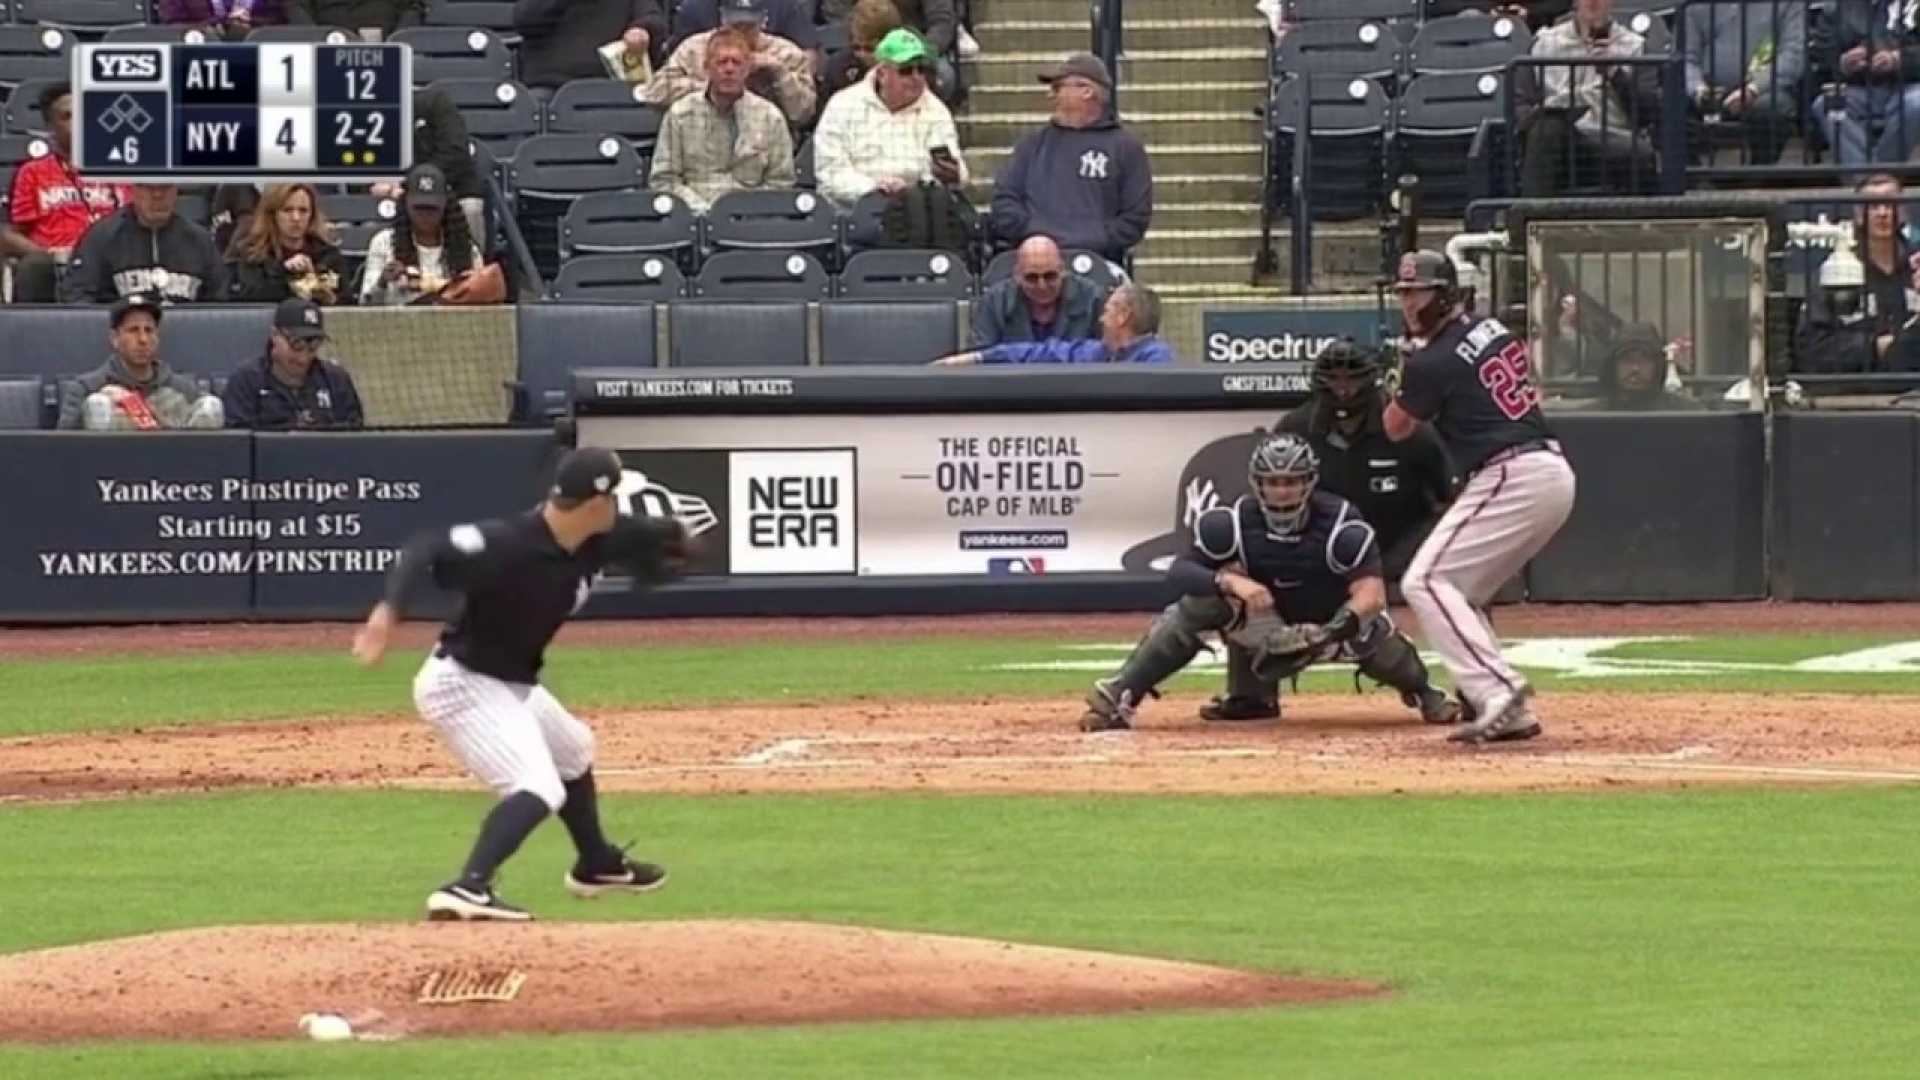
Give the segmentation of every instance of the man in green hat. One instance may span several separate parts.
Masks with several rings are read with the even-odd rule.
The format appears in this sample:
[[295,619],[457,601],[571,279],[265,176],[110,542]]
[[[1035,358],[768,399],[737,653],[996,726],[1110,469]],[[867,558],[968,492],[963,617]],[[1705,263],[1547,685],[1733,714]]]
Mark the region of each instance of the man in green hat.
[[926,40],[910,29],[902,28],[889,32],[875,48],[875,68],[864,80],[840,91],[827,104],[814,135],[816,177],[821,191],[843,207],[876,190],[893,196],[924,180],[954,186],[966,184],[968,177],[953,119],[946,106],[928,90],[928,78],[936,58]]

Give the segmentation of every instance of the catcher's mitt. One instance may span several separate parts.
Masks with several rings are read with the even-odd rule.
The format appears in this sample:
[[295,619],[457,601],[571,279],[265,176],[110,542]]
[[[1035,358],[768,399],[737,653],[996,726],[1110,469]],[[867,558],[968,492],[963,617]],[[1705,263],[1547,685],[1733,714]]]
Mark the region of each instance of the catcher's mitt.
[[1282,624],[1265,634],[1254,647],[1253,668],[1256,674],[1267,680],[1288,678],[1311,666],[1329,641],[1324,628],[1314,624]]

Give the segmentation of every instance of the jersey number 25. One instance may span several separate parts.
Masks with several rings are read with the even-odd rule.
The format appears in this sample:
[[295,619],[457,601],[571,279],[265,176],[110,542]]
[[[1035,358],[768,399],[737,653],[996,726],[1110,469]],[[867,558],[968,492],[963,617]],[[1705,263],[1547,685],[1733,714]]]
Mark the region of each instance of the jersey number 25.
[[1529,359],[1525,346],[1520,341],[1511,341],[1499,353],[1482,365],[1479,371],[1480,381],[1507,419],[1517,421],[1524,417],[1538,404],[1539,395],[1532,383]]

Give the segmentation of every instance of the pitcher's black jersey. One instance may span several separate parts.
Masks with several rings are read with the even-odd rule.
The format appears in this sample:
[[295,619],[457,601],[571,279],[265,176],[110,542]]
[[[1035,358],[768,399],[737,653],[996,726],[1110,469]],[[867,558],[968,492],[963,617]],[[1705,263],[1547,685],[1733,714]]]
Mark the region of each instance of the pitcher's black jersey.
[[1407,360],[1398,402],[1414,418],[1431,421],[1446,444],[1454,466],[1462,476],[1473,472],[1485,459],[1508,447],[1553,437],[1540,406],[1527,348],[1498,321],[1462,313],[1450,319]]
[[1347,500],[1318,489],[1311,494],[1308,518],[1299,532],[1287,538],[1271,532],[1256,497],[1244,496],[1230,506],[1216,506],[1195,518],[1193,545],[1174,565],[1177,573],[1183,561],[1189,568],[1177,578],[1189,592],[1211,592],[1214,571],[1236,562],[1274,594],[1276,611],[1286,623],[1324,623],[1347,602],[1349,583],[1362,578],[1381,576],[1381,559],[1374,531]]

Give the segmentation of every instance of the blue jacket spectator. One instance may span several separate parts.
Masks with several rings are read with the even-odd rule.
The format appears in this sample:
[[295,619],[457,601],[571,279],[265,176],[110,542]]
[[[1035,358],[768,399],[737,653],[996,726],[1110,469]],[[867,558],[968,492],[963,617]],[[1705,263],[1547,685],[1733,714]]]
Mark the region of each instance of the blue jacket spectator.
[[1091,280],[1068,271],[1058,246],[1045,236],[1029,238],[1018,250],[1012,278],[988,287],[973,307],[971,344],[978,349],[1004,342],[1097,337],[1100,311],[1106,298],[1104,289]]
[[1786,0],[1768,5],[1706,4],[1688,7],[1685,12],[1687,45],[1685,76],[1687,93],[1704,114],[1742,121],[1752,164],[1773,164],[1792,135],[1801,81],[1806,71],[1807,3]]
[[996,178],[990,212],[996,238],[1009,245],[1036,234],[1049,236],[1062,247],[1091,250],[1117,263],[1142,239],[1150,224],[1154,202],[1150,160],[1140,140],[1120,126],[1110,113],[1112,81],[1102,60],[1089,53],[1080,53],[1043,74],[1053,106],[1050,124],[1023,137]]
[[1137,284],[1126,284],[1117,289],[1107,301],[1100,315],[1100,336],[1096,338],[1056,338],[1027,342],[1006,342],[935,360],[934,365],[949,366],[973,364],[1030,364],[1173,363],[1175,358],[1169,345],[1157,336],[1160,323],[1160,300],[1152,290]]
[[1920,24],[1920,10],[1904,0],[1841,0],[1837,3],[1835,42],[1838,52],[1835,66],[1842,85],[1837,95],[1815,101],[1814,109],[1840,165],[1870,162],[1905,162],[1920,137]]

